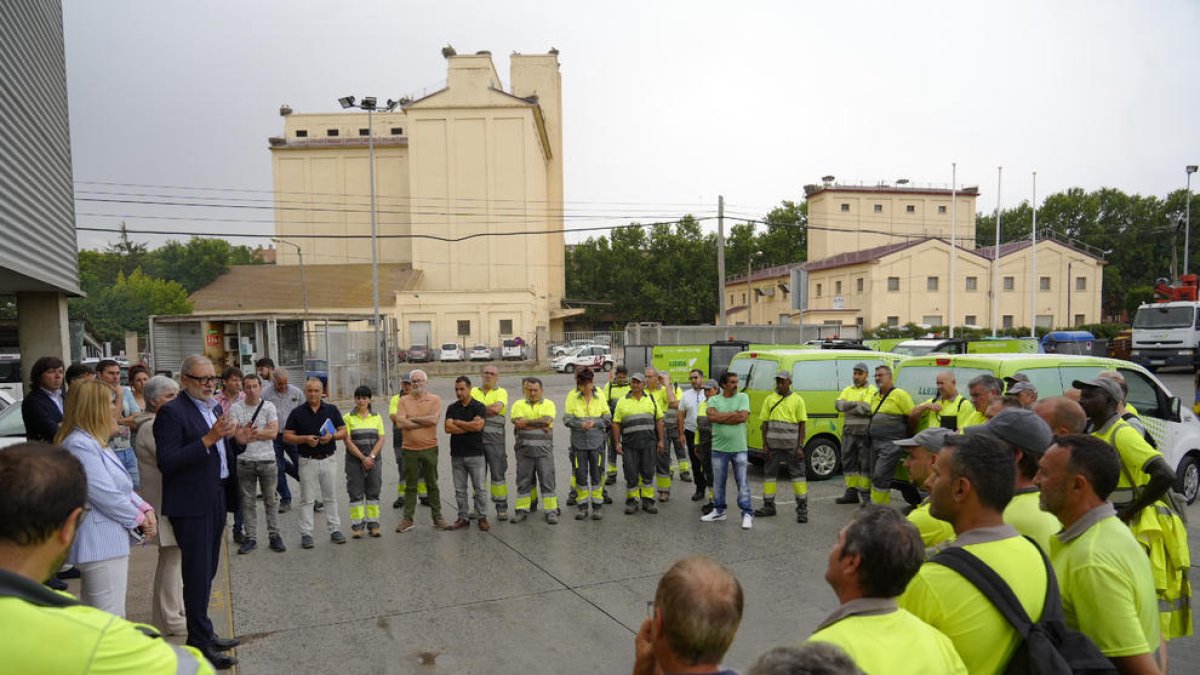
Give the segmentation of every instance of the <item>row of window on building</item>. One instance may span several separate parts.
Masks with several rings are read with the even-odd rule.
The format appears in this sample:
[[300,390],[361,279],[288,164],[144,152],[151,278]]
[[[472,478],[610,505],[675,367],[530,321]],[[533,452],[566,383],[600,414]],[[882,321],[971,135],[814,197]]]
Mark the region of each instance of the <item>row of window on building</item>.
[[[940,276],[927,276],[926,281],[926,290],[930,292],[940,291]],[[973,292],[978,290],[978,276],[966,276],[965,281],[965,291]],[[887,277],[887,291],[900,291],[901,278],[896,276]],[[1015,276],[1003,276],[1002,281],[1002,291],[1015,291]],[[1050,276],[1041,276],[1039,280],[1039,291],[1052,291]],[[1087,277],[1076,277],[1075,291],[1087,291]],[[856,281],[856,293],[864,293],[864,279],[859,277]],[[842,295],[842,281],[835,281],[834,295]],[[815,286],[815,296],[819,297],[823,296],[823,284],[818,282]]]
[[[916,213],[916,204],[905,204],[905,213]],[[852,206],[848,203],[840,203],[840,212],[850,212]],[[873,209],[874,213],[883,213],[883,204],[874,204]],[[945,205],[938,205],[937,210],[938,214],[946,214],[948,210]]]
[[[921,324],[931,326],[944,326],[943,315],[926,315],[921,318]],[[1054,317],[1050,315],[1036,315],[1036,326],[1048,328],[1054,326]],[[1011,329],[1015,327],[1014,320],[1014,315],[1001,315],[1001,327],[1005,329]],[[980,326],[977,315],[965,315],[963,325],[970,326]],[[885,321],[889,327],[900,327],[900,316],[888,316]],[[1085,324],[1086,318],[1084,314],[1075,314],[1073,325],[1077,327]],[[861,318],[858,323],[861,325]]]
[[[340,137],[340,129],[336,128],[329,128],[325,130],[327,137]],[[294,135],[298,138],[306,138],[310,135],[307,129],[296,129]],[[399,136],[403,135],[403,127],[390,127],[390,135],[395,136]],[[358,128],[358,136],[365,137],[370,135],[370,128]]]

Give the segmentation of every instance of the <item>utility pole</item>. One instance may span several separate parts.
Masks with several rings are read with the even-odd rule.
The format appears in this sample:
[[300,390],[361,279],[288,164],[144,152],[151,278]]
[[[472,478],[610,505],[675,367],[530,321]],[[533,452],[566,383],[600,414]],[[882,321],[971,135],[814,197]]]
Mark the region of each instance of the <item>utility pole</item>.
[[957,213],[956,198],[957,193],[956,172],[956,161],[952,166],[952,177],[951,234],[950,267],[948,284],[949,298],[948,321],[950,338],[954,338],[955,334],[956,309],[955,302],[955,286],[957,282],[956,269],[957,253],[956,232],[956,217]]
[[727,325],[725,290],[725,248],[724,225],[724,199],[722,194],[718,196],[718,221],[717,244],[718,283],[719,309],[718,325],[723,326]]
[[996,220],[995,243],[993,262],[992,307],[992,337],[996,337],[999,321],[1000,268],[999,264],[1001,236],[1001,197],[1002,175],[1002,165],[998,169],[998,176],[996,200]]
[[1032,217],[1031,240],[1031,260],[1030,301],[1031,319],[1030,336],[1036,338],[1036,303],[1038,288],[1036,248],[1037,238],[1036,234],[1038,205],[1036,187],[1036,178],[1037,174],[1035,170],[1032,174]]

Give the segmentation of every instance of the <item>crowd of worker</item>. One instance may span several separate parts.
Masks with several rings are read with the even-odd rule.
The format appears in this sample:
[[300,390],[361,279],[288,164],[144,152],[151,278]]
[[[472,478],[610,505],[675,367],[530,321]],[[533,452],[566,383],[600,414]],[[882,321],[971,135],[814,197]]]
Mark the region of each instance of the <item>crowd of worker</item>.
[[[1166,641],[1191,634],[1189,557],[1181,507],[1170,491],[1176,477],[1132,407],[1121,375],[1112,371],[1074,384],[1066,396],[1041,399],[1029,380],[975,376],[963,397],[950,370],[937,375],[937,396],[920,403],[894,385],[890,367],[859,364],[835,405],[844,418],[841,459],[847,487],[836,503],[857,506],[833,543],[825,576],[841,604],[800,647],[771,650],[750,667],[751,673],[1001,673],[1017,659],[1045,659],[1022,640],[1031,623],[1083,635],[1083,646],[1060,648],[1070,658],[1095,657],[1118,673],[1166,673]],[[380,537],[385,422],[365,385],[354,392],[354,408],[343,412],[327,401],[320,379],[293,386],[286,370],[263,358],[250,375],[230,368],[218,377],[207,358],[191,355],[182,364],[179,382],[134,365],[123,387],[118,363],[102,361],[95,375],[48,357],[35,362],[23,411],[31,444],[0,450],[0,627],[15,663],[39,665],[13,672],[60,672],[20,636],[70,622],[88,628],[54,656],[63,667],[97,658],[131,659],[117,670],[149,672],[232,667],[237,639],[218,637],[206,613],[229,509],[235,513],[234,538],[242,555],[257,550],[260,495],[270,550],[287,551],[277,514],[292,508],[290,477],[298,482],[299,546],[312,549],[318,511],[334,544],[347,543],[337,505],[342,481],[349,498],[350,537]],[[602,386],[589,369],[580,370],[560,412],[537,377],[523,377],[521,395],[511,402],[495,366],[487,365],[478,386],[466,375],[455,378],[455,400],[444,405],[421,369],[410,372],[387,405],[400,481],[393,507],[402,510],[396,533],[414,530],[418,504],[427,507],[436,530],[492,529],[492,520],[521,524],[540,509],[549,525],[560,521],[553,427],[561,422],[569,431],[570,478],[565,501],[577,520],[601,520],[622,472],[624,515],[656,514],[680,480],[691,484],[699,521],[727,520],[726,486],[732,469],[741,528],[751,530],[756,517],[775,517],[778,479],[791,481],[797,523],[809,522],[805,458],[807,407],[784,370],[758,412],[765,456],[762,507],[753,509],[747,471],[750,400],[732,371],[713,379],[692,370],[686,390],[652,368],[632,373],[619,366]],[[635,672],[716,672],[742,618],[743,590],[728,570],[706,557],[681,559],[661,580],[651,614],[635,638]],[[104,618],[124,616],[130,542],[158,541],[152,628]],[[457,511],[452,522],[440,512],[438,426],[447,434]],[[910,482],[929,496],[905,515],[888,505],[901,463]],[[80,600],[53,588],[71,574],[81,575]],[[185,649],[152,638],[158,633],[188,635]],[[515,500],[509,494],[509,458],[515,459]]]

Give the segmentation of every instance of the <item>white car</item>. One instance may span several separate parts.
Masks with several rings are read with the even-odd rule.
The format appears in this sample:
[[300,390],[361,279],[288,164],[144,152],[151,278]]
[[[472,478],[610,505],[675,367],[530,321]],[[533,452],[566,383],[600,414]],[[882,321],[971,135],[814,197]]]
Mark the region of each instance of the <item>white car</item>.
[[492,349],[482,344],[476,344],[473,347],[469,355],[469,361],[490,361],[494,358]]
[[505,339],[502,344],[501,355],[501,360],[522,360],[526,359],[525,347],[520,344],[514,339]]
[[594,370],[610,371],[614,366],[614,360],[608,347],[601,345],[590,345],[577,348],[552,360],[551,365],[553,370],[565,373],[572,373],[579,369],[588,368]]
[[576,339],[564,344],[554,346],[551,351],[553,356],[562,356],[574,350],[592,345],[593,341],[589,339]]
[[20,405],[11,405],[0,411],[0,448],[26,442],[26,432]]
[[464,360],[465,354],[463,348],[459,345],[455,343],[445,343],[441,345],[439,360],[445,362],[459,362]]

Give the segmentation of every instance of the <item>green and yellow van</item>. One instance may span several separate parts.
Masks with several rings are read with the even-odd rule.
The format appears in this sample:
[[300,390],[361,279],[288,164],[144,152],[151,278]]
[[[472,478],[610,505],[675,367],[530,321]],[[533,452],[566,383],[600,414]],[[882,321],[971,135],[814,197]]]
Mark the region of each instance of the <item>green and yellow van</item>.
[[1088,380],[1107,370],[1116,370],[1124,376],[1129,389],[1128,400],[1138,411],[1144,424],[1168,462],[1177,472],[1176,488],[1191,504],[1200,492],[1200,426],[1194,413],[1182,406],[1181,401],[1148,370],[1132,362],[1096,356],[1051,354],[933,354],[926,356],[909,358],[898,366],[895,385],[905,390],[919,403],[936,395],[936,374],[947,369],[955,374],[960,391],[965,391],[971,379],[984,373],[1004,378],[1023,373],[1037,389],[1040,398],[1062,395],[1077,380]]
[[808,476],[811,480],[826,480],[839,472],[842,425],[843,421],[834,404],[840,392],[852,383],[854,365],[864,361],[869,367],[869,381],[873,383],[874,369],[880,365],[894,366],[906,358],[899,354],[858,350],[818,349],[772,349],[742,352],[734,357],[729,370],[738,374],[740,386],[750,397],[751,411],[748,423],[748,443],[752,458],[761,457],[762,442],[759,415],[764,399],[775,389],[775,375],[783,369],[792,374],[792,387],[804,400],[808,416],[805,451]]

